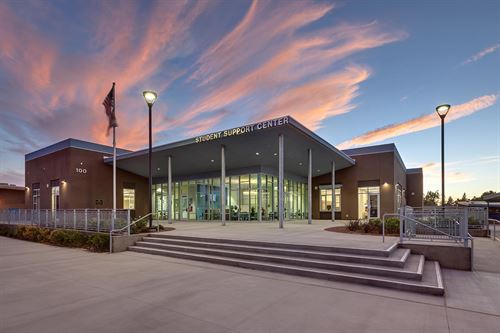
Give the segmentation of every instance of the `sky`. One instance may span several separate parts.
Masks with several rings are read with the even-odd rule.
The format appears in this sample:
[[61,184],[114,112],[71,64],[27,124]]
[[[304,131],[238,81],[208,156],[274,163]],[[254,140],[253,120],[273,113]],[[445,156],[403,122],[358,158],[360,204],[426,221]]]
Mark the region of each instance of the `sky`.
[[117,146],[135,150],[147,145],[147,108],[141,94],[144,89],[157,90],[159,97],[153,109],[154,145],[161,144],[283,115],[290,115],[331,143],[342,149],[391,142],[395,143],[407,167],[424,167],[424,191],[440,189],[440,121],[434,110],[437,105],[447,103],[453,105],[446,119],[446,196],[460,197],[466,191],[468,198],[488,190],[500,191],[500,1],[254,1],[250,0],[228,1],[36,1],[0,1],[0,182],[24,184],[24,154],[70,137],[111,145],[111,137],[106,135],[107,122],[102,102],[114,81],[117,89]]

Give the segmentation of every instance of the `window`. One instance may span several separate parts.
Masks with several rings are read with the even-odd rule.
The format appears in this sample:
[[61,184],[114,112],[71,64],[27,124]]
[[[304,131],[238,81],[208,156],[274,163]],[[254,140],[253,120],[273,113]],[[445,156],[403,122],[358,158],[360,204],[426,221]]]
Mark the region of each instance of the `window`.
[[135,189],[131,189],[125,188],[123,190],[123,209],[129,209],[134,210],[135,208]]
[[40,185],[39,183],[35,183],[33,184],[32,185],[32,197],[33,209],[35,210],[39,210],[40,208]]
[[[331,199],[332,193],[331,186],[327,185],[328,186],[321,186],[320,189],[320,211],[331,211]],[[340,213],[341,209],[341,188],[335,188],[335,211]]]
[[60,184],[59,180],[51,180],[51,208],[52,210],[56,210],[60,208]]

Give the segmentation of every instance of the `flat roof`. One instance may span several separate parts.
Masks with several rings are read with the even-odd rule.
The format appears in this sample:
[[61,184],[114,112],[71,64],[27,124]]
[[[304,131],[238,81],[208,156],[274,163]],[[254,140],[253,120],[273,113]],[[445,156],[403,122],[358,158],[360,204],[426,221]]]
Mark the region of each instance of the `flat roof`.
[[[407,173],[410,170],[422,169],[420,168],[407,169],[403,161],[395,144],[393,143],[389,143],[387,144],[383,144],[370,146],[360,147],[348,149],[344,149],[343,152],[350,156],[366,155],[371,154],[377,154],[390,152],[394,153],[401,164]],[[411,173],[417,173],[416,171]]]
[[[25,161],[29,161],[64,149],[70,148],[74,148],[104,153],[109,154],[113,154],[113,147],[77,139],[69,138],[64,140],[43,148],[25,155]],[[129,150],[118,148],[117,147],[117,155],[127,153],[131,151]]]
[[6,189],[11,190],[24,191],[25,189],[26,188],[22,186],[18,186],[13,184],[4,183],[0,183],[0,189]]
[[[175,142],[153,147],[153,177],[165,177],[168,156],[172,156],[172,169],[175,176],[193,175],[220,171],[221,145],[225,145],[226,157],[226,169],[244,169],[250,167],[257,167],[269,169],[277,169],[278,136],[283,133],[285,152],[284,156],[285,164],[285,172],[301,176],[307,176],[307,163],[308,149],[312,150],[314,176],[331,172],[331,162],[335,161],[336,171],[354,165],[355,161],[345,153],[311,131],[290,116],[284,116],[273,119],[210,133]],[[117,155],[117,167],[130,172],[144,176],[148,176],[148,165],[147,161],[148,149]],[[105,163],[112,164],[112,158],[105,158]]]

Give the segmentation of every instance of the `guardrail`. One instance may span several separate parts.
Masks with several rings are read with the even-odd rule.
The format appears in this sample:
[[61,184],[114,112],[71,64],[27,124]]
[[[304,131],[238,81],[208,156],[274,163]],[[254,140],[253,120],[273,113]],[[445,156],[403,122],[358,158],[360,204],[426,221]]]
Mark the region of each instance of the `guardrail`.
[[111,209],[92,209],[60,209],[56,210],[46,209],[37,210],[29,209],[6,209],[0,210],[0,223],[16,225],[37,225],[35,226],[57,229],[70,229],[100,232],[106,232],[130,224],[130,210],[118,209],[114,211]]
[[[152,213],[148,213],[148,214],[132,222],[129,221],[124,227],[117,229],[113,229],[109,231],[109,238],[110,244],[109,249],[111,254],[113,251],[112,242],[112,238],[113,234],[117,234],[122,233],[126,228],[127,230],[127,235],[130,236],[131,232],[131,226],[134,225],[139,222],[152,215],[154,215]],[[159,224],[158,222],[157,230],[159,233]]]
[[472,238],[468,231],[468,209],[453,207],[450,210],[445,207],[429,209],[415,209],[411,207],[402,207],[398,213],[386,214],[383,217],[382,234],[383,243],[385,240],[385,222],[387,217],[397,217],[400,221],[400,241],[402,244],[404,240],[448,241],[463,242],[464,246],[468,246],[468,243]]
[[489,219],[488,222],[493,225],[492,231],[490,227],[490,231],[492,236],[493,241],[500,241],[500,233],[497,238],[497,230],[496,225],[499,224],[500,224],[500,221],[496,219]]

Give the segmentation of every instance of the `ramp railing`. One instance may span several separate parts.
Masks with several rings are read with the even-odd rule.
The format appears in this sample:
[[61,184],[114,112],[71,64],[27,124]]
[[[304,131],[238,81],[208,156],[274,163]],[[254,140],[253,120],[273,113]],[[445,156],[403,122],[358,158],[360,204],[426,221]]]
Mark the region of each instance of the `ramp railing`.
[[468,243],[471,238],[468,232],[468,211],[466,208],[448,207],[439,207],[431,209],[420,208],[416,209],[411,207],[402,207],[397,214],[385,214],[383,220],[383,229],[385,229],[385,219],[390,216],[395,217],[399,217],[400,221],[400,242],[407,240],[444,241],[463,242],[464,246],[468,246]]
[[0,210],[0,223],[12,225],[29,225],[57,229],[70,229],[100,232],[108,232],[111,230],[125,226],[130,224],[130,210],[122,209],[118,209],[114,211],[114,219],[113,216],[113,209],[58,209],[57,210],[45,209],[36,210],[30,209],[4,209]]

